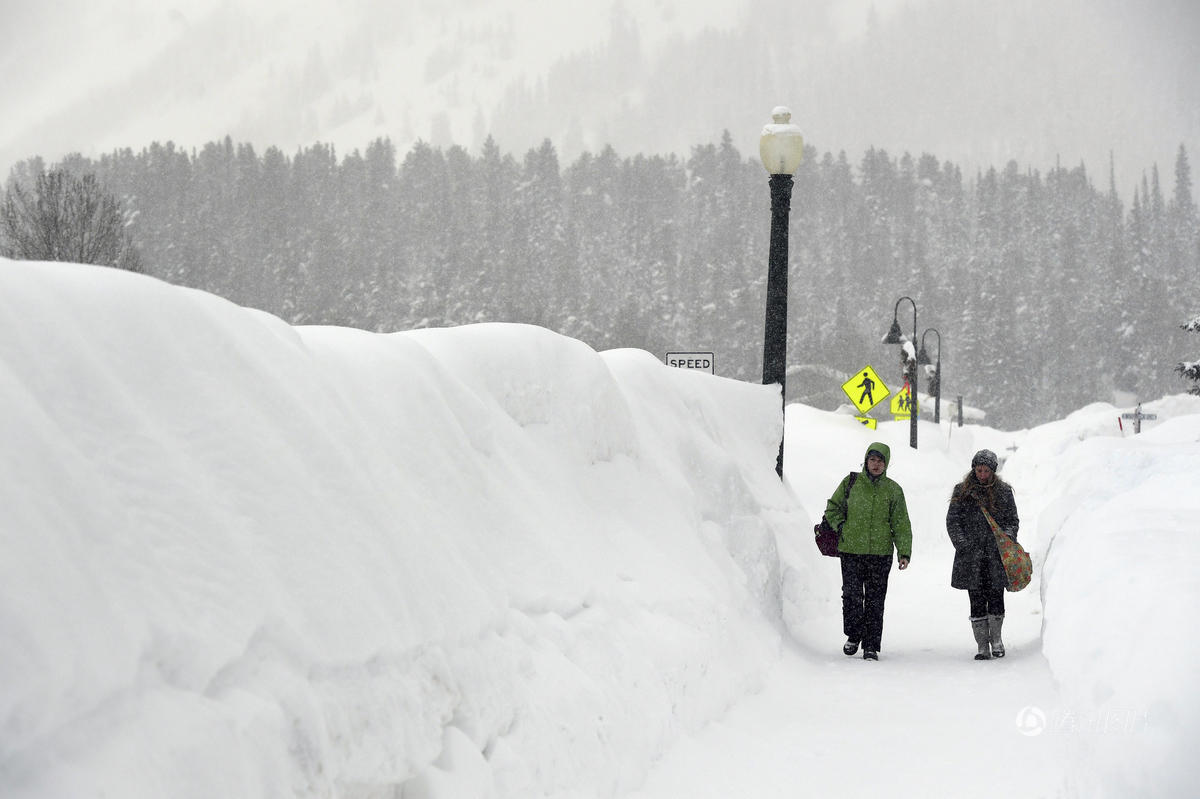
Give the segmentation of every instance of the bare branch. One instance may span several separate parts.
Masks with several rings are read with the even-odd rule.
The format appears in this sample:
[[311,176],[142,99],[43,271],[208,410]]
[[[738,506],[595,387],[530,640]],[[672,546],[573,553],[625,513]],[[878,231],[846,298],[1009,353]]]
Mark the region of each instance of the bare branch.
[[66,261],[111,266],[140,272],[141,262],[126,227],[123,212],[115,198],[106,193],[92,173],[79,178],[59,169],[37,174],[32,194],[17,181],[11,185],[0,208],[0,252],[8,257],[23,260]]

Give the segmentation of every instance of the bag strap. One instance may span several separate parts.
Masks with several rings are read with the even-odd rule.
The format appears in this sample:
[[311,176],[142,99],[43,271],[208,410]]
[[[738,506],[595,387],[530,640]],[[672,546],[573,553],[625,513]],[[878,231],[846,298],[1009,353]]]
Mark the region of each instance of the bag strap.
[[845,485],[843,495],[843,502],[845,506],[845,509],[843,525],[844,526],[845,519],[848,519],[849,508],[848,499],[849,493],[855,482],[857,477],[858,472],[850,472]]
[[1004,536],[1005,539],[1012,540],[1008,534],[1004,533],[992,516],[980,500],[976,497],[975,499],[988,524],[996,535]]
[[992,516],[980,500],[976,497],[976,502],[993,532],[998,546],[1003,551],[1003,546],[1008,542],[1014,540],[1002,531]]
[[993,532],[1000,533],[999,526],[981,501],[976,496],[975,500],[989,525],[992,528]]

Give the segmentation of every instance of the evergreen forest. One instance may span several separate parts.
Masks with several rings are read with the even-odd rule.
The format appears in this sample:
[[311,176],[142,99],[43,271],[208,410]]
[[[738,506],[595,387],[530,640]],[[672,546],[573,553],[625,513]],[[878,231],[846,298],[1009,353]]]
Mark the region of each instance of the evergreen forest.
[[[494,321],[539,324],[603,349],[636,346],[660,357],[672,350],[713,351],[720,376],[760,381],[770,213],[767,176],[758,160],[739,153],[728,134],[718,143],[692,147],[690,156],[620,155],[610,147],[563,164],[549,139],[517,159],[488,138],[478,154],[419,143],[401,157],[387,139],[339,157],[330,145],[316,144],[291,154],[223,140],[188,152],[168,143],[91,158],[72,156],[57,166],[96,177],[123,205],[144,272],[171,283],[199,288],[300,324],[346,325],[380,332]],[[1173,367],[1194,354],[1180,324],[1200,313],[1200,229],[1186,150],[1180,146],[1168,188],[1150,164],[1127,206],[1119,195],[1110,163],[1099,182],[1084,164],[1041,171],[1014,163],[968,175],[951,162],[871,149],[856,160],[809,147],[795,179],[790,218],[788,399],[830,409],[846,402],[839,385],[869,362],[895,390],[902,379],[898,348],[881,342],[896,313],[905,336],[912,336],[912,297],[930,358],[941,356],[943,419],[959,394],[994,427],[1017,429],[1056,419],[1094,401],[1151,400],[1189,387]],[[45,166],[36,157],[17,166],[9,179],[28,184]]]

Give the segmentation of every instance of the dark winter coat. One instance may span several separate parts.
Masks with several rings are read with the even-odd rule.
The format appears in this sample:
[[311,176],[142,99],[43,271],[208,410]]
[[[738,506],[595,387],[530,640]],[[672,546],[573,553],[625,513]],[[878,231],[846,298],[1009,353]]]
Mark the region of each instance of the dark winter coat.
[[986,506],[999,527],[1015,541],[1020,524],[1013,489],[996,475],[988,486],[981,484],[972,472],[954,488],[946,517],[947,532],[956,551],[952,571],[951,586],[958,589],[973,590],[982,588],[981,570],[986,569],[990,575],[992,588],[1002,588],[1008,582],[993,532],[980,507],[980,501]]
[[[901,487],[884,472],[877,478],[872,477],[866,469],[864,455],[864,465],[849,493],[848,502],[844,497],[848,476],[843,478],[828,501],[824,515],[831,525],[840,531],[839,552],[851,554],[892,555],[894,549],[899,557],[910,559],[912,551],[912,533],[904,493]],[[876,450],[882,454],[886,463],[890,458],[890,447],[880,442],[870,444],[867,451]]]

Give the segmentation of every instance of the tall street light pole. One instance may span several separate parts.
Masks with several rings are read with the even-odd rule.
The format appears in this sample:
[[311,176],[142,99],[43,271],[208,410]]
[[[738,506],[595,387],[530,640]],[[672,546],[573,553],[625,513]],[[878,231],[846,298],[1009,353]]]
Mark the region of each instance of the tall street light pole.
[[934,332],[937,338],[937,349],[936,364],[930,377],[930,389],[929,393],[933,395],[935,399],[934,420],[936,424],[940,423],[940,398],[941,394],[940,385],[941,372],[940,361],[940,355],[941,341],[940,332],[933,328],[928,328],[921,333],[921,344],[917,360],[918,365],[924,365],[928,369],[931,362],[926,352],[925,343],[925,337],[930,332]]
[[[760,139],[760,157],[770,176],[771,220],[763,357],[763,385],[779,383],[782,407],[786,405],[786,364],[789,213],[794,174],[803,159],[803,138],[799,127],[790,123],[791,113],[787,107],[779,106],[772,110],[773,122],[764,126]],[[775,471],[783,477],[784,442],[782,433]]]
[[[896,301],[893,322],[888,334],[884,338],[882,342],[892,344],[900,344],[902,348],[902,356],[905,366],[905,373],[910,389],[910,401],[916,406],[916,376],[917,354],[913,348],[917,337],[917,308],[915,302],[912,298],[905,296]],[[913,306],[913,335],[912,340],[906,343],[898,322],[898,310],[900,303],[907,299]],[[918,407],[910,407],[910,447],[914,449],[918,448]]]

